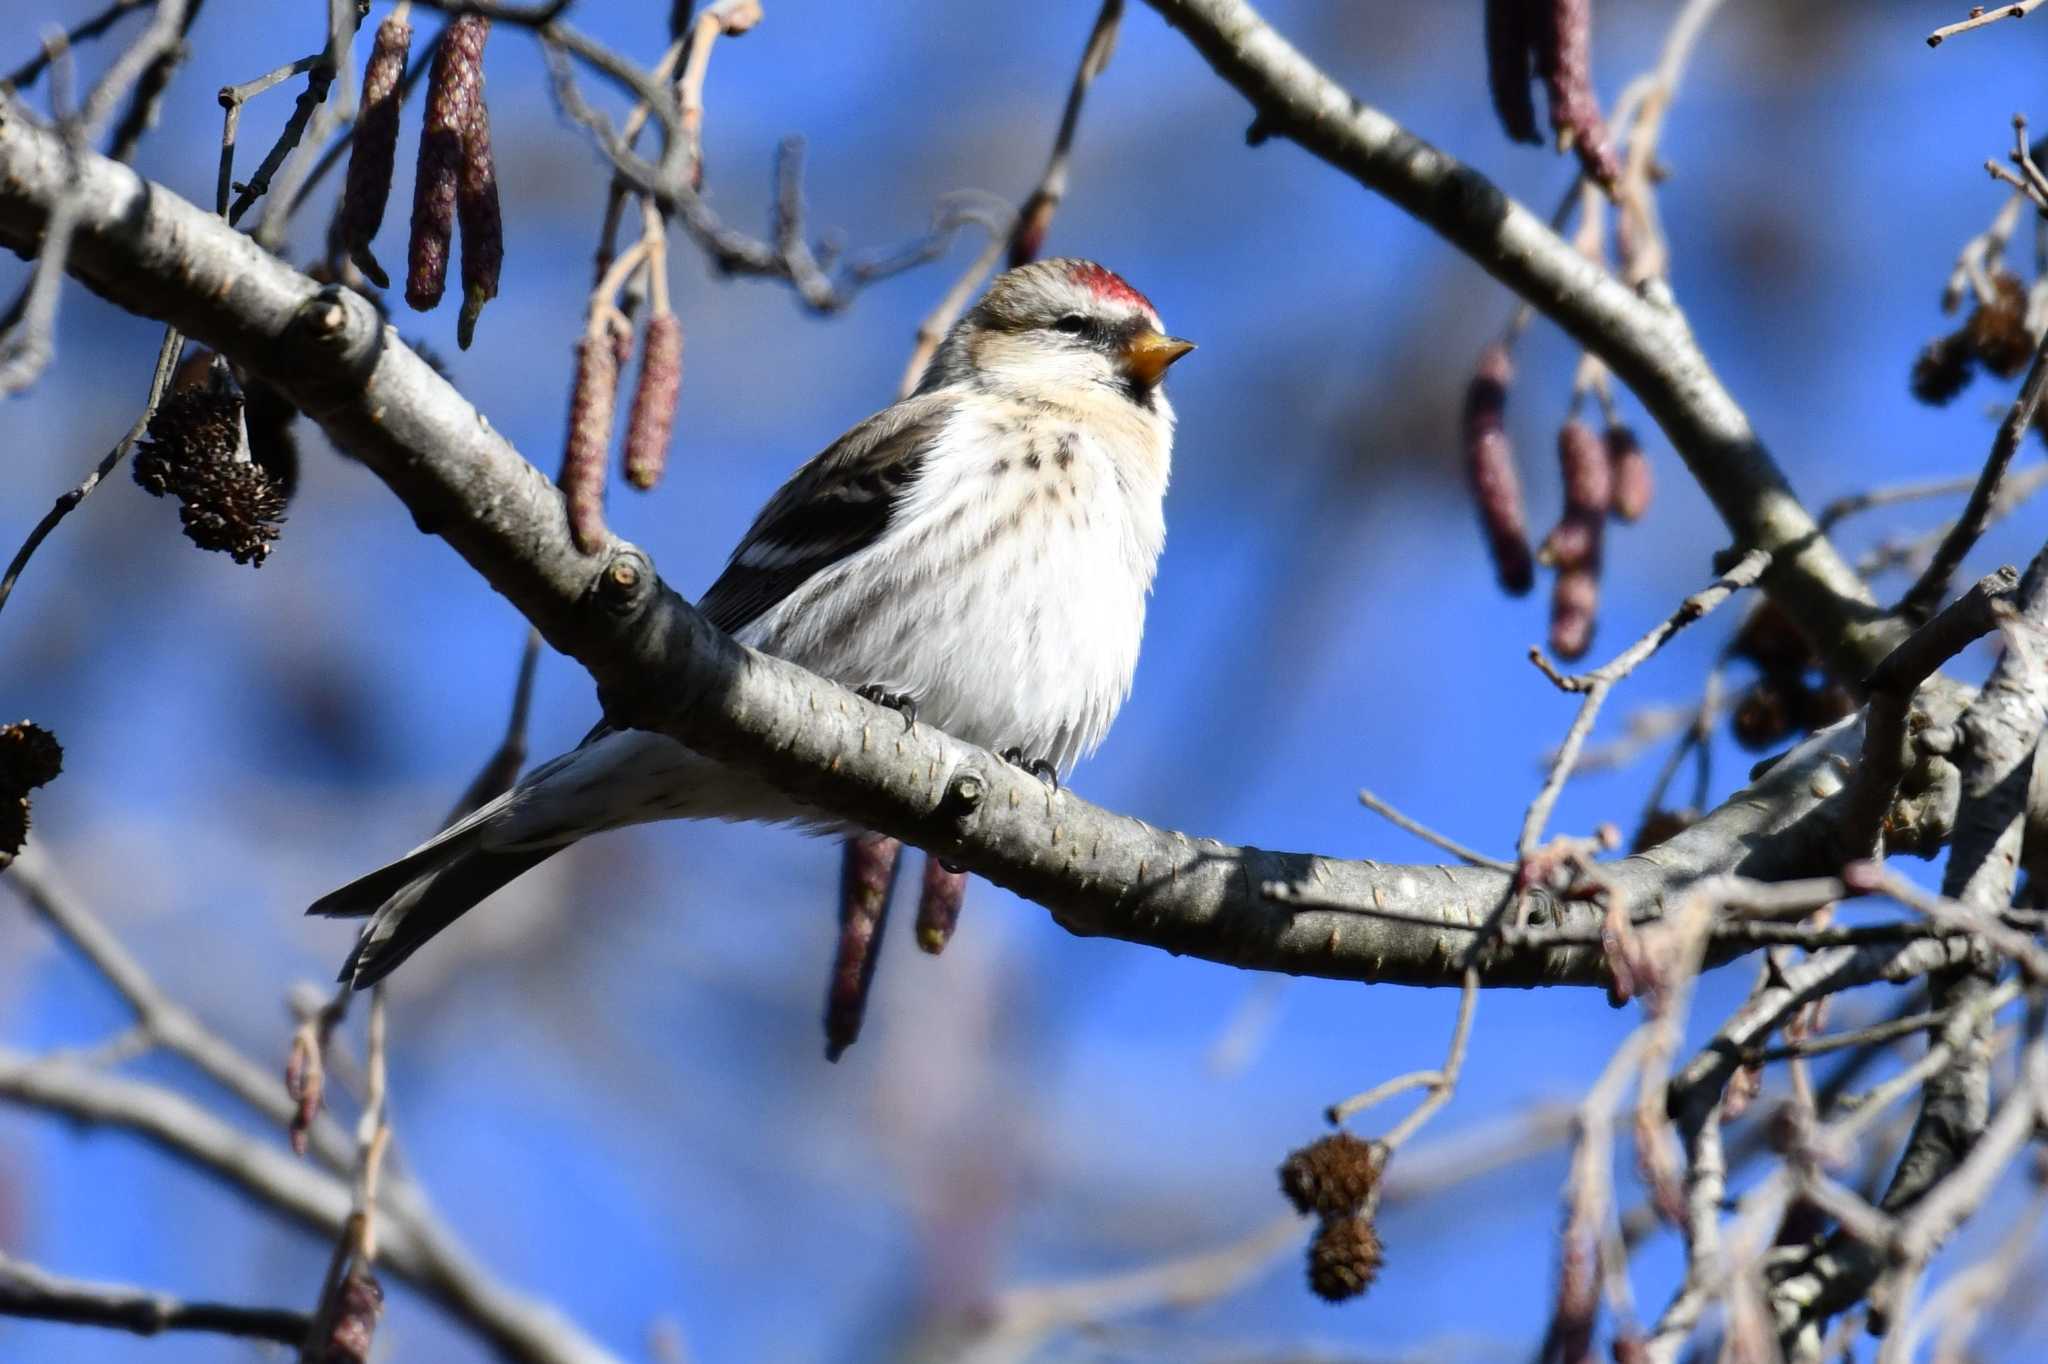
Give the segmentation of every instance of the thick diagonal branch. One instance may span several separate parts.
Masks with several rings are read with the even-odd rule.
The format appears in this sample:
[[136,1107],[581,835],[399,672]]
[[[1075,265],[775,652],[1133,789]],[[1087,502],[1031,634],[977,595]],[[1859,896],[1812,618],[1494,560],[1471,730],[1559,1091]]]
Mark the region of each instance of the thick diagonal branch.
[[[574,548],[558,491],[356,295],[319,286],[175,194],[95,156],[78,168],[87,192],[67,266],[119,307],[168,322],[264,377],[390,485],[420,525],[441,535],[557,647],[589,668],[615,721],[666,733],[705,753],[747,768],[850,822],[906,839],[1042,904],[1076,934],[1107,935],[1240,966],[1350,979],[1457,985],[1464,957],[1507,893],[1508,877],[1490,868],[1402,866],[1273,852],[1196,839],[1100,809],[925,725],[906,731],[900,717],[790,663],[741,649],[665,586],[640,550],[612,539],[588,556]],[[1827,732],[1699,824],[1649,854],[1612,865],[1609,883],[1645,909],[1699,876],[1732,871],[1764,880],[1832,871],[1840,862],[1840,764],[1853,759],[1860,736],[1853,724]],[[62,143],[15,108],[0,105],[0,242],[30,251],[67,183]],[[1476,963],[1489,985],[1600,984],[1607,972],[1595,941],[1497,942]],[[1544,900],[1533,907],[1538,924],[1565,912]]]

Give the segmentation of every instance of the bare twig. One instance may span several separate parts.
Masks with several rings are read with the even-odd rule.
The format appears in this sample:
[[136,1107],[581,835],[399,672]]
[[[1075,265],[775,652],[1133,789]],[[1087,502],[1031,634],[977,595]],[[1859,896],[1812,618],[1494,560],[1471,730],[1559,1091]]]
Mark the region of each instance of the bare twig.
[[202,1332],[297,1345],[306,1332],[309,1318],[297,1311],[186,1301],[165,1293],[62,1277],[0,1254],[0,1315],[112,1328],[147,1337],[170,1332]]
[[2039,7],[2045,0],[2013,0],[2013,2],[1986,7],[1982,6],[1973,7],[1971,15],[1965,19],[1940,27],[1928,34],[1926,40],[1928,47],[1937,47],[1948,38],[2009,18],[2023,18]]
[[147,428],[169,384],[183,340],[175,329],[168,329],[161,344],[144,408],[135,423],[79,485],[59,496],[51,508],[32,529],[0,578],[0,609],[3,609],[30,558],[63,518],[90,496],[126,456]]
[[1088,89],[1106,68],[1114,52],[1125,0],[1104,0],[1088,39],[1070,87],[1048,163],[1039,182],[1018,211],[1008,242],[1009,264],[1014,268],[1038,257],[1047,231],[1066,192],[1073,146]]
[[1468,848],[1407,815],[1369,790],[1361,789],[1358,794],[1361,804],[1400,828],[1435,846],[1468,865],[1485,867],[1504,872],[1512,872],[1515,865]]
[[1539,650],[1531,649],[1531,659],[1562,691],[1579,693],[1585,698],[1553,760],[1547,780],[1526,811],[1517,845],[1519,858],[1525,865],[1536,854],[1550,813],[1612,688],[1652,655],[1675,633],[1711,611],[1737,592],[1758,582],[1772,561],[1769,552],[1753,549],[1711,586],[1687,598],[1673,614],[1608,663],[1588,673],[1568,677],[1557,672]]

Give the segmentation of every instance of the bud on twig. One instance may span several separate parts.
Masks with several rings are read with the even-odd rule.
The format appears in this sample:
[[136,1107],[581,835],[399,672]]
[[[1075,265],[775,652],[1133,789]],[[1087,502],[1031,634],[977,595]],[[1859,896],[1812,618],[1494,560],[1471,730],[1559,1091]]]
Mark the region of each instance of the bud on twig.
[[578,343],[565,455],[558,481],[566,499],[572,538],[580,551],[595,554],[606,536],[603,514],[607,456],[612,430],[619,365],[612,340],[607,336],[586,334]]
[[29,791],[53,780],[62,770],[63,750],[53,733],[27,720],[0,727],[0,868],[4,868],[22,849],[30,824]]
[[858,1038],[881,947],[882,934],[902,850],[900,842],[881,834],[862,834],[846,841],[843,865],[839,939],[830,979],[825,1017],[826,1059],[836,1061]]
[[1364,1293],[1376,1277],[1384,1261],[1383,1249],[1371,1217],[1360,1214],[1325,1221],[1308,1252],[1308,1276],[1311,1290],[1329,1302],[1340,1302]]
[[915,924],[917,941],[921,949],[935,956],[943,951],[954,931],[964,902],[968,877],[967,872],[949,870],[941,860],[928,854],[925,860],[922,883]]
[[1533,569],[1521,488],[1504,422],[1507,387],[1513,376],[1512,361],[1504,345],[1497,343],[1483,351],[1467,390],[1462,422],[1468,484],[1502,589],[1512,595],[1526,594],[1533,584]]
[[659,312],[647,324],[642,364],[630,414],[625,443],[625,475],[631,486],[644,491],[655,486],[663,472],[671,440],[682,376],[683,334],[679,320],[672,313]]
[[337,241],[367,278],[381,289],[389,286],[388,276],[371,252],[370,244],[382,223],[392,182],[400,120],[399,86],[407,60],[412,35],[405,4],[401,4],[379,25],[364,72],[360,105],[344,188],[337,214]]
[[1616,424],[1605,429],[1604,442],[1611,470],[1613,515],[1622,521],[1634,522],[1646,513],[1654,495],[1653,473],[1646,453],[1632,429],[1626,425]]
[[465,128],[462,163],[457,185],[456,205],[460,224],[464,302],[458,321],[458,347],[467,350],[473,338],[475,324],[485,303],[498,295],[504,250],[502,216],[491,144],[490,123],[479,69],[478,86]]
[[451,21],[439,41],[431,70],[416,171],[406,296],[411,307],[424,312],[437,305],[444,291],[460,181],[473,106],[481,96],[483,47],[489,31],[489,19],[465,14]]

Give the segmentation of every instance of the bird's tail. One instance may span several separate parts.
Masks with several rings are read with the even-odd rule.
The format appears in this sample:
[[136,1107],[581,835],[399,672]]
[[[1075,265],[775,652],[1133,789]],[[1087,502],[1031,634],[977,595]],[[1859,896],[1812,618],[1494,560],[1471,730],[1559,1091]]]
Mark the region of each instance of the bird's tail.
[[602,728],[582,747],[541,766],[510,790],[473,811],[403,857],[321,897],[306,910],[309,915],[369,919],[342,968],[338,979],[360,990],[382,979],[434,936],[495,891],[586,834],[605,827],[606,821],[564,818],[546,829],[534,829],[536,811],[551,779],[594,751],[593,741],[608,735]]
[[798,805],[761,779],[727,769],[660,735],[598,727],[580,747],[539,766],[510,791],[474,811],[404,857],[321,898],[308,908],[311,915],[369,918],[339,977],[361,989],[386,976],[414,951],[487,896],[558,851],[590,834],[646,820],[689,818],[790,822],[821,831],[838,828],[838,821]]
[[469,909],[564,846],[495,850],[482,847],[482,828],[471,828],[440,837],[401,859],[329,893],[307,909],[310,915],[370,918],[343,965],[338,979],[362,990],[382,979],[425,943]]

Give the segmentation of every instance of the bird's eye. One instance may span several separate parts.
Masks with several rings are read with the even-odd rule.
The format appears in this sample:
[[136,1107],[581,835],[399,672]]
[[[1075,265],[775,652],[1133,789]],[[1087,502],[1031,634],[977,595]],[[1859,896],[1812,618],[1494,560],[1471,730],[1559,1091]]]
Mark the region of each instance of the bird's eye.
[[1069,314],[1061,317],[1053,324],[1055,330],[1068,334],[1078,334],[1086,329],[1087,321],[1084,317],[1078,314]]

